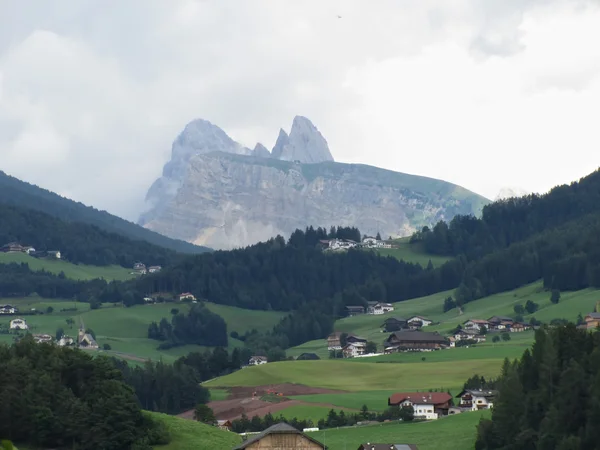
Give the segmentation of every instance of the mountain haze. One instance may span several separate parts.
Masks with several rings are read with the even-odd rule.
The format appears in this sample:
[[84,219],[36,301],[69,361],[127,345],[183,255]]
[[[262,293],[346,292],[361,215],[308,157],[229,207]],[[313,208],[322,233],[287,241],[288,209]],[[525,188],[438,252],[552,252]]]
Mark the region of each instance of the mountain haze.
[[279,234],[288,235],[296,229],[311,225],[328,227],[332,225],[356,226],[366,234],[380,233],[384,236],[406,236],[418,228],[458,214],[479,214],[488,200],[459,186],[439,180],[400,173],[364,165],[335,163],[325,138],[308,119],[298,115],[293,121],[290,133],[281,130],[271,153],[261,143],[251,150],[235,142],[220,128],[204,120],[196,120],[188,124],[173,144],[171,160],[165,165],[162,176],[153,183],[146,197],[147,211],[141,215],[139,223],[147,228],[174,238],[212,247],[226,249],[249,245]]

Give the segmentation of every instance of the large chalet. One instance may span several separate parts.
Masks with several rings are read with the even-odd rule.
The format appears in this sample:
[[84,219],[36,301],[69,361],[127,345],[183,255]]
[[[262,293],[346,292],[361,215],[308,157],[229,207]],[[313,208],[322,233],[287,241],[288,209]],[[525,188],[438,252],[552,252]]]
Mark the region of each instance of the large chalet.
[[407,331],[399,331],[391,334],[384,342],[385,353],[388,353],[402,351],[426,351],[437,350],[449,347],[449,341],[443,336],[435,332]]
[[436,419],[441,416],[448,415],[448,411],[452,404],[452,396],[445,392],[404,392],[394,394],[388,398],[388,405],[404,407],[412,406],[414,410],[414,416],[428,420]]

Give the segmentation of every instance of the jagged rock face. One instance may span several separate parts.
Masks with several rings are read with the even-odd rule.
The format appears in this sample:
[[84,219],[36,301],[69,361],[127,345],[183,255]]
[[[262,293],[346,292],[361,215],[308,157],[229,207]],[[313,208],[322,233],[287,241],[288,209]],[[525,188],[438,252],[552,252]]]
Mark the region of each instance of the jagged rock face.
[[271,153],[259,143],[252,151],[230,139],[222,130],[206,121],[193,121],[174,142],[171,161],[165,165],[162,176],[151,187],[147,196],[149,210],[139,218],[142,225],[161,234],[218,249],[229,249],[253,244],[281,234],[287,236],[296,229],[311,225],[329,227],[333,225],[356,226],[364,233],[374,236],[378,231],[383,236],[405,236],[425,225],[430,225],[441,219],[450,219],[457,214],[479,214],[487,200],[463,188],[443,181],[389,171],[369,166],[335,163],[324,139],[308,119],[296,117],[289,135],[282,130]]
[[254,156],[261,157],[271,157],[271,153],[269,151],[265,146],[258,142],[252,152],[253,157]]
[[313,124],[307,118],[300,116],[296,116],[293,121],[291,131],[289,136],[281,129],[280,133],[272,153],[274,157],[287,161],[296,161],[302,163],[316,163],[334,160],[329,148],[326,140]]

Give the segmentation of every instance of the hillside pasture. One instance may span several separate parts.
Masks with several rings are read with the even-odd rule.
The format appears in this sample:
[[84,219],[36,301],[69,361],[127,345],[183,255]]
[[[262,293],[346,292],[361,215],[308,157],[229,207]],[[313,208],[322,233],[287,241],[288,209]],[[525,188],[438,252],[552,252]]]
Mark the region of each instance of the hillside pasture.
[[421,243],[410,244],[409,238],[402,238],[391,241],[395,248],[387,249],[381,248],[372,250],[383,256],[390,256],[402,261],[419,264],[425,269],[428,265],[429,261],[431,261],[434,267],[439,267],[452,258],[436,255],[432,255],[425,252]]
[[32,271],[38,271],[43,270],[57,275],[63,272],[67,278],[78,280],[89,280],[98,278],[102,278],[108,281],[116,280],[121,281],[127,280],[135,277],[129,269],[114,265],[108,266],[93,266],[81,264],[73,264],[63,260],[58,260],[43,258],[35,258],[24,253],[0,253],[0,264],[19,263],[17,264],[26,263]]
[[347,450],[356,448],[363,443],[409,443],[418,445],[419,450],[465,450],[474,448],[476,436],[476,427],[482,417],[489,417],[490,411],[471,412],[427,422],[415,423],[401,423],[393,422],[375,425],[321,430],[317,432],[307,433],[312,437],[327,445],[329,450]]

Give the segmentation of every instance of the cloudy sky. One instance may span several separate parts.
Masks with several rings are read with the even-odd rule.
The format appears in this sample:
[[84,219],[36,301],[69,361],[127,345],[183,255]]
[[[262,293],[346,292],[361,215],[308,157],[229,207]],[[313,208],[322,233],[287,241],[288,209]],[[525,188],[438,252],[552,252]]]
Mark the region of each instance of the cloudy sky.
[[364,163],[399,171],[445,179],[492,198],[505,185],[541,192],[584,175],[599,167],[600,131],[600,2],[596,0],[328,0],[52,0],[0,0],[0,169],[61,194],[135,220],[142,207],[146,191],[169,157],[171,142],[190,120],[200,117],[212,121],[245,146],[253,146],[257,140],[272,148],[280,127],[288,130],[295,114],[308,116],[326,137],[337,161]]

